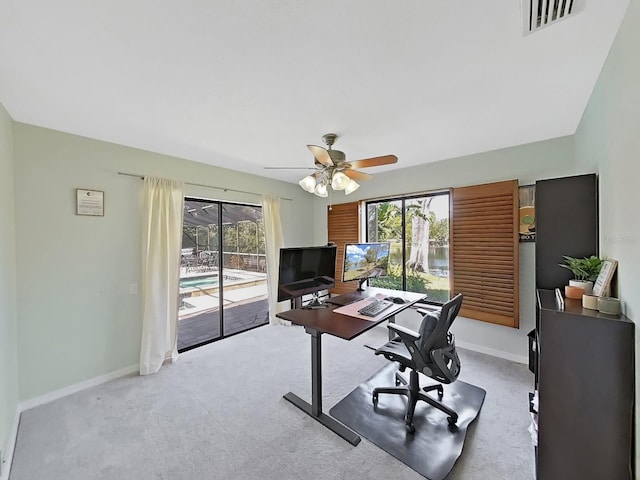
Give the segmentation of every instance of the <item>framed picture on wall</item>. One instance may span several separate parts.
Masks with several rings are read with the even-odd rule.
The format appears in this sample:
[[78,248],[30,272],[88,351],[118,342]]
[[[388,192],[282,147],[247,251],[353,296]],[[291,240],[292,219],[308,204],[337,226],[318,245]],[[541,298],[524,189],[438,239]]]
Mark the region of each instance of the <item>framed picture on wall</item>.
[[81,189],[76,189],[76,215],[100,216],[104,216],[104,192],[102,191]]
[[535,210],[535,185],[519,186],[519,238],[520,242],[535,242],[536,237]]

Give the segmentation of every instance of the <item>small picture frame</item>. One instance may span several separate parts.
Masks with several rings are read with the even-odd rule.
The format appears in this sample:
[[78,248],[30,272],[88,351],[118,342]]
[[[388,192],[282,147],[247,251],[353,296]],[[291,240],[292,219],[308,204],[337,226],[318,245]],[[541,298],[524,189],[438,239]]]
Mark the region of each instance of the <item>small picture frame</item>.
[[99,216],[104,216],[104,191],[81,189],[76,189],[76,215]]
[[617,265],[617,261],[613,260],[603,260],[601,269],[599,274],[595,282],[593,289],[593,295],[598,297],[603,296],[608,296],[609,294],[610,285],[611,281],[616,269]]
[[536,238],[535,207],[535,185],[519,186],[519,242],[535,242]]

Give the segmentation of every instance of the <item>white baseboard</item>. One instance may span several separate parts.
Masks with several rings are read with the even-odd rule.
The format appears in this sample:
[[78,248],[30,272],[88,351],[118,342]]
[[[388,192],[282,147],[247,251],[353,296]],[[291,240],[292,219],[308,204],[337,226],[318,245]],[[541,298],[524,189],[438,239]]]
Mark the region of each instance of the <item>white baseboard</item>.
[[16,444],[20,417],[21,412],[42,405],[69,395],[107,382],[119,378],[139,372],[139,365],[133,365],[128,367],[72,385],[48,393],[22,402],[17,407],[14,422],[9,437],[9,441],[4,456],[5,463],[2,466],[0,480],[8,480],[11,467]]
[[[519,363],[527,365],[529,361],[528,356],[519,355],[515,354],[468,342],[461,341],[456,337],[456,346],[465,349],[477,352]],[[386,330],[386,323],[383,323],[377,326]]]
[[528,356],[524,356],[511,353],[467,342],[456,340],[456,346],[465,349],[493,356],[515,362],[527,365],[529,361]]
[[139,365],[131,365],[131,366],[112,372],[72,385],[29,399],[20,403],[19,407],[21,412],[50,402],[67,396],[74,393],[102,384],[115,379],[139,372]]
[[0,480],[8,480],[11,467],[16,444],[19,423],[21,410],[19,405],[17,405],[14,420],[9,436],[8,440],[8,444],[4,453],[4,462],[1,469]]

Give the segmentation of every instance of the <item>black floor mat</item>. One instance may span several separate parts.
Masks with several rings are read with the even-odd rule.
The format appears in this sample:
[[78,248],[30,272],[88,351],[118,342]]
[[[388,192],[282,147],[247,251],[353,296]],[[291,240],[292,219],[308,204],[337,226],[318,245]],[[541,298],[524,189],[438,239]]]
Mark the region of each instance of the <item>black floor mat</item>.
[[[397,369],[395,364],[390,363],[329,410],[332,416],[353,430],[430,480],[440,480],[446,477],[461,454],[468,427],[476,418],[482,406],[486,393],[483,389],[458,380],[452,384],[444,386],[444,394],[442,402],[458,413],[459,417],[456,427],[450,427],[447,421],[447,415],[424,402],[418,402],[414,416],[415,434],[407,433],[403,419],[406,406],[406,397],[399,395],[379,394],[378,406],[374,407],[372,401],[372,389],[378,386],[393,386],[395,373]],[[421,376],[421,386],[437,383]],[[437,399],[437,392],[428,393]]]

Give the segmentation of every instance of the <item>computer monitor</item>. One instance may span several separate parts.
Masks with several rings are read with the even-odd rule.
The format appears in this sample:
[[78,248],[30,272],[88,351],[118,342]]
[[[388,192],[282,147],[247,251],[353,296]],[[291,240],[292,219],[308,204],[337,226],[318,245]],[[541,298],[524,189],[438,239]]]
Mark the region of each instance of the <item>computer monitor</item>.
[[377,242],[375,243],[368,243],[346,244],[345,249],[342,281],[346,282],[355,280],[359,281],[358,291],[363,291],[362,285],[370,278],[374,278],[386,276],[389,260],[390,246],[390,242]]
[[278,302],[316,293],[320,291],[333,288],[335,284],[336,245],[325,246],[281,248],[280,255],[278,286]]

